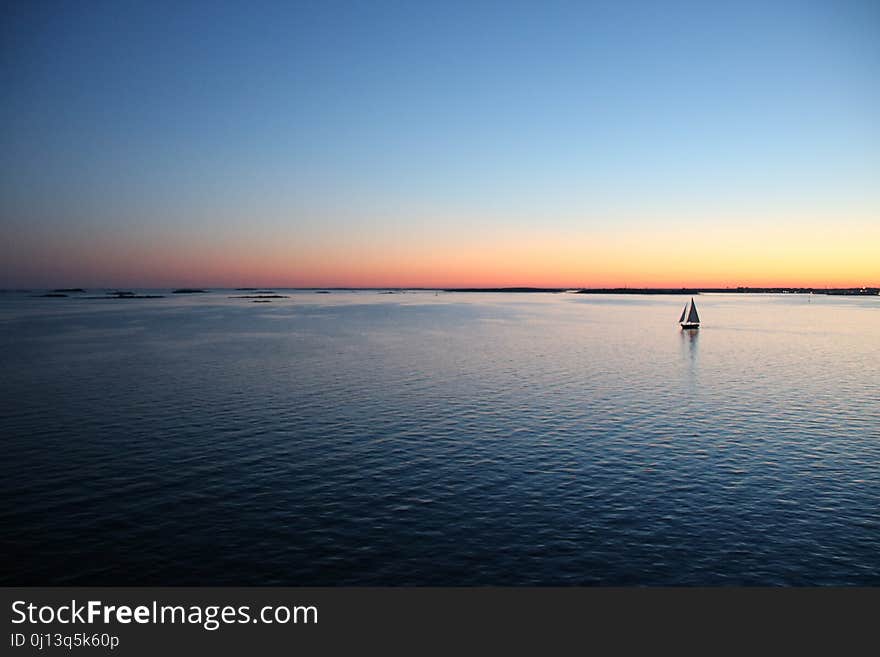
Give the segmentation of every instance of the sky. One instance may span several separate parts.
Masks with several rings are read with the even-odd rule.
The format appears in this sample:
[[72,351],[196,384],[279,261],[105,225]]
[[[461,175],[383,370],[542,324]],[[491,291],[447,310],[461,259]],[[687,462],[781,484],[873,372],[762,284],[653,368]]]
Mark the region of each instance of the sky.
[[0,4],[0,287],[299,286],[303,287],[598,286],[880,285],[880,1],[594,2],[138,2],[33,2]]

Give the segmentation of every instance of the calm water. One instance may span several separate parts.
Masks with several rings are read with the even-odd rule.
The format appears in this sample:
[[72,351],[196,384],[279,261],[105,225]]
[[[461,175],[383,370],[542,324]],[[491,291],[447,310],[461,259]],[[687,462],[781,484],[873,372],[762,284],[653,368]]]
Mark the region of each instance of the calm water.
[[685,297],[488,294],[290,292],[291,298],[258,305],[217,290],[207,295],[172,295],[163,299],[103,301],[0,295],[0,432],[4,454],[0,464],[1,582],[20,584],[792,584],[880,584],[880,298],[807,297],[798,295],[702,295],[696,299],[705,327],[690,336],[676,325]]

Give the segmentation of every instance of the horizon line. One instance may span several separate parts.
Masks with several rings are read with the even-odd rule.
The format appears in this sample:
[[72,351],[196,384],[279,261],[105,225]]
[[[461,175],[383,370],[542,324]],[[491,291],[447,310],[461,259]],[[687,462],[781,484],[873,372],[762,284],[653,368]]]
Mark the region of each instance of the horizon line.
[[78,285],[68,284],[52,286],[28,286],[0,287],[1,292],[19,292],[33,290],[76,290],[83,289],[120,290],[127,289],[150,290],[237,290],[241,291],[261,289],[320,290],[428,290],[432,291],[457,290],[511,290],[516,289],[533,290],[682,290],[795,289],[813,290],[822,289],[865,289],[880,288],[880,283],[864,284],[846,285],[781,285],[777,284],[751,285],[684,285],[680,286],[660,285],[605,285],[593,286],[575,285],[571,286],[563,285],[556,286],[520,284],[500,285],[448,285],[444,286],[404,285],[330,285],[326,286],[314,285],[301,286],[295,285],[192,285]]

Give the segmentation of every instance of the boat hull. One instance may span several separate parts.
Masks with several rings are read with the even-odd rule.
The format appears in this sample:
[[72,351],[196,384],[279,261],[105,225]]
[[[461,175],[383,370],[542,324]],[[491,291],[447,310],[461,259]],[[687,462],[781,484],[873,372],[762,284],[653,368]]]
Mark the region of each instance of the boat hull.
[[700,325],[699,323],[688,323],[685,322],[681,323],[681,328],[685,330],[699,329]]

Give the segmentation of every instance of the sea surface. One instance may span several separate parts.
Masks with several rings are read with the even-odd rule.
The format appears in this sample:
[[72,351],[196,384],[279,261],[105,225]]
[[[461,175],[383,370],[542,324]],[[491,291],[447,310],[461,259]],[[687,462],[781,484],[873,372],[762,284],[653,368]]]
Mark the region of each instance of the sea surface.
[[695,297],[704,325],[698,332],[682,332],[676,322],[687,297],[360,291],[279,291],[290,297],[265,303],[230,297],[253,292],[215,291],[153,299],[36,298],[24,293],[0,293],[0,527],[0,584],[398,585],[880,585],[880,297],[716,294]]

